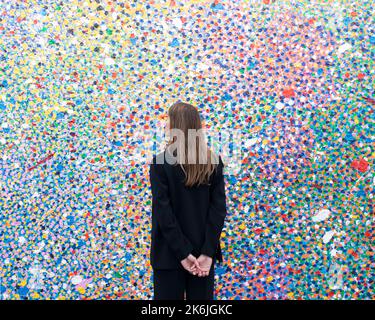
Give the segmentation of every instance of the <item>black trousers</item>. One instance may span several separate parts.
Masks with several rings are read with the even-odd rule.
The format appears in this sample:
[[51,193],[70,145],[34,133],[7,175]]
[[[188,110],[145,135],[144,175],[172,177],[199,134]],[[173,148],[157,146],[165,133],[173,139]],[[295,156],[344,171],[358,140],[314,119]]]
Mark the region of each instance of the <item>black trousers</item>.
[[153,270],[154,292],[154,300],[184,300],[185,296],[187,300],[213,300],[214,296],[214,264],[213,262],[208,276],[204,277],[199,277],[191,274],[183,268],[174,270]]

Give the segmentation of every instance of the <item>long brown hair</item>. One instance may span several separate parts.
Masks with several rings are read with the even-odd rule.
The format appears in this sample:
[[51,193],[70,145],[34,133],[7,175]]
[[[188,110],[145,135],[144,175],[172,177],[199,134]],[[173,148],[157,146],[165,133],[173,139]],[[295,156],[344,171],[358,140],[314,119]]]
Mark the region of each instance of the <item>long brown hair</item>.
[[[170,108],[168,112],[170,130],[177,129],[181,130],[185,137],[182,141],[173,137],[167,144],[167,148],[178,141],[180,141],[174,154],[177,158],[175,165],[180,165],[185,174],[185,186],[190,187],[195,185],[208,184],[211,175],[217,166],[218,162],[218,156],[208,148],[206,140],[203,132],[202,123],[198,110],[190,104],[182,102],[175,102]],[[197,135],[195,139],[188,139],[189,135],[189,130],[196,130]]]

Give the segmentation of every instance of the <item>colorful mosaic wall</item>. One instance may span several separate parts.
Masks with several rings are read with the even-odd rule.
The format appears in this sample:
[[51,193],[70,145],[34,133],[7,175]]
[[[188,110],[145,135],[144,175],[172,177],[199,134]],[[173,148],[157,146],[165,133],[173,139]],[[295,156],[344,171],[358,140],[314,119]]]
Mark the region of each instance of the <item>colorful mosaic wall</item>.
[[222,236],[225,263],[217,268],[216,299],[374,299],[374,162],[375,156],[374,95],[374,13],[372,1],[187,1],[8,1],[0,3],[0,155],[1,184],[0,211],[0,295],[4,299],[148,299],[152,297],[152,274],[148,259],[149,252],[151,203],[147,165],[139,160],[138,146],[153,143],[136,134],[137,130],[156,128],[171,104],[178,99],[194,104],[200,109],[208,127],[240,130],[244,138],[241,171],[236,175],[226,175],[228,216]]

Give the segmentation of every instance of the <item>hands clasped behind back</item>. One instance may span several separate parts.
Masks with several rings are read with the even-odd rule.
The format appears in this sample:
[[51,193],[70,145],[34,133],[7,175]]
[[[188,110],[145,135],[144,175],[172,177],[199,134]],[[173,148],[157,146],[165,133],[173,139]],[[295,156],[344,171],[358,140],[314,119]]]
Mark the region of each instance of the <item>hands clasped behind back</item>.
[[189,256],[181,261],[181,263],[184,269],[190,273],[199,277],[203,277],[208,276],[212,263],[212,258],[208,256],[202,254],[197,258],[191,254],[189,254]]

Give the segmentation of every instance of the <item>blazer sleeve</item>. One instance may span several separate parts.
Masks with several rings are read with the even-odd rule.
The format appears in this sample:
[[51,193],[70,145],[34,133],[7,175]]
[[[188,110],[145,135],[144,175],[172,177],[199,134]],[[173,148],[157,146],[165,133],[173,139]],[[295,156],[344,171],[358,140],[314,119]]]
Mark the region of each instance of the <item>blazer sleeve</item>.
[[225,185],[224,181],[223,170],[223,163],[220,156],[218,166],[210,188],[210,202],[207,221],[206,224],[205,241],[201,249],[201,253],[213,258],[217,248],[227,212],[226,205]]
[[153,206],[152,204],[153,212],[151,213],[155,216],[162,233],[171,249],[179,261],[184,259],[193,251],[193,246],[183,233],[174,214],[170,203],[167,180],[163,167],[160,164],[150,163],[150,176]]

